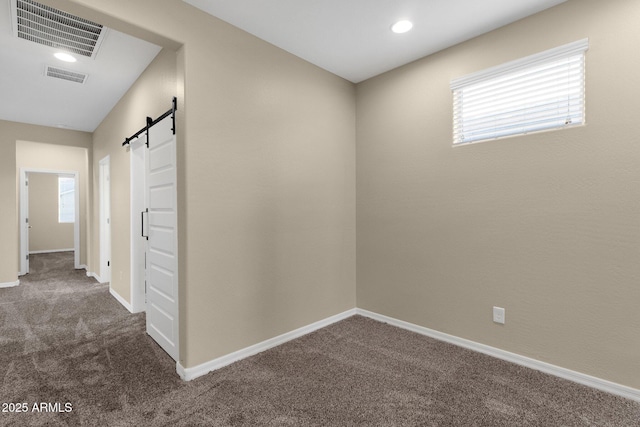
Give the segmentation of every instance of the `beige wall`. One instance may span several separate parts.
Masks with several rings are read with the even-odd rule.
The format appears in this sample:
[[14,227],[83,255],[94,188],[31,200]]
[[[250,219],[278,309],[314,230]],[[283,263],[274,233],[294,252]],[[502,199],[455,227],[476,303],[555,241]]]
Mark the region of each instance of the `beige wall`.
[[188,284],[184,312],[187,327],[187,366],[195,365],[355,307],[355,102],[353,85],[257,39],[202,14],[194,14],[199,29],[211,29],[186,46],[187,145],[186,150],[186,255],[184,259]]
[[[208,77],[210,67],[199,55],[187,56],[187,73],[197,77],[195,86],[187,85],[187,121],[196,107],[210,112],[210,126],[195,126],[188,122],[187,131],[191,147],[187,147],[187,205],[188,251],[186,260],[188,280],[196,288],[187,297],[187,324],[209,325],[210,329],[190,327],[188,340],[202,343],[203,351],[196,352],[188,365],[200,363],[212,355],[219,356],[355,307],[355,114],[354,89],[352,85],[243,34],[234,35],[240,46],[225,46],[220,53],[223,62],[236,62],[237,69],[219,70],[213,78]],[[243,58],[233,58],[235,49],[247,52]],[[225,101],[214,100],[207,92]]]
[[56,251],[74,248],[74,223],[60,223],[58,207],[59,175],[48,173],[29,173],[29,223],[31,227],[29,231],[29,252],[35,252]]
[[[638,58],[640,2],[633,0],[571,0],[562,5],[365,82],[357,86],[357,302],[360,307],[461,337],[640,389],[638,369],[640,358],[640,261],[640,185],[639,119],[640,62]],[[587,126],[452,148],[452,96],[448,86],[451,79],[586,37],[591,41],[587,57]],[[493,305],[506,308],[506,325],[492,323]]]
[[23,140],[44,142],[58,147],[75,146],[90,150],[91,144],[91,134],[87,133],[5,121],[0,121],[0,273],[0,283],[16,282],[19,268],[18,259],[19,246],[18,233],[18,195],[16,159],[16,141]]
[[[178,53],[177,76],[185,85],[178,84],[179,105],[178,118],[180,294],[181,364],[188,368],[355,307],[355,86],[177,0],[125,2],[99,1],[58,2],[46,0],[48,4],[92,17],[124,30],[131,19],[145,30],[158,32],[185,45]],[[112,154],[112,199],[122,203],[121,214],[113,216],[113,287],[128,300],[128,231],[128,165],[125,151],[118,146],[122,138],[144,125],[144,115],[156,115],[158,111],[133,107],[128,115],[118,120],[109,117],[95,133],[94,163],[107,154]],[[166,110],[168,101],[164,95],[148,104]],[[141,102],[138,94],[124,104]],[[135,126],[124,125],[125,120],[134,120]],[[125,114],[117,107],[112,114]]]
[[[90,134],[82,132],[77,132],[84,137],[80,144],[75,142],[71,138],[67,141],[69,145],[63,145],[54,143],[38,142],[20,140],[16,142],[16,172],[18,176],[21,168],[42,170],[73,171],[78,172],[79,182],[79,210],[80,216],[79,220],[80,260],[80,265],[87,265],[90,251],[89,228],[89,211],[90,167],[88,159],[90,154],[90,144],[85,142],[90,140]],[[73,243],[68,247],[74,247]],[[30,206],[30,215],[32,210]]]

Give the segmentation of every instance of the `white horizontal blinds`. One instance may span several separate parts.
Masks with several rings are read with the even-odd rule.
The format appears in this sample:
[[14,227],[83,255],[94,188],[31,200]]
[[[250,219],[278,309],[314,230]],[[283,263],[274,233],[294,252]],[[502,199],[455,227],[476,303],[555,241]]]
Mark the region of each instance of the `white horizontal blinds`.
[[59,185],[58,189],[59,203],[59,223],[71,223],[75,222],[75,179],[73,176],[69,177],[65,176],[59,176],[58,181]]
[[584,77],[585,73],[584,54],[588,46],[587,39],[455,80],[451,84],[454,100],[454,144],[461,144],[536,131],[579,125],[584,123]]

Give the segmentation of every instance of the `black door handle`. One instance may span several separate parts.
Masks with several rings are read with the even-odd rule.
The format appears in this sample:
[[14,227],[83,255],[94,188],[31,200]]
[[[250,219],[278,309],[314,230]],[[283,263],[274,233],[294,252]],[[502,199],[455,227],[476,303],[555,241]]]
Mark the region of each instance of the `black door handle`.
[[144,221],[144,217],[145,213],[148,213],[148,207],[146,210],[141,212],[141,237],[143,237],[147,239],[148,241],[148,236],[145,236],[144,231],[144,226],[145,222]]

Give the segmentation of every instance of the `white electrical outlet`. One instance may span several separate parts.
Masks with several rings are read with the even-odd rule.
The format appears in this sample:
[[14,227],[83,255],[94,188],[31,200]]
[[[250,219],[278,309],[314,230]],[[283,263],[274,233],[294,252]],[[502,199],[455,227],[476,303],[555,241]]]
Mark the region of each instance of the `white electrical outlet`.
[[493,322],[501,324],[505,324],[505,309],[500,307],[495,307],[494,305],[493,310]]

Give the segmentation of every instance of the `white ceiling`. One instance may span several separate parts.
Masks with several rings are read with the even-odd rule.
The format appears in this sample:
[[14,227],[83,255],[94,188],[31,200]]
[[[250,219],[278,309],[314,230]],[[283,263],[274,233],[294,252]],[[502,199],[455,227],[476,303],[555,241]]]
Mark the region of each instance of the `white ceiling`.
[[[339,76],[356,83],[477,36],[564,2],[565,0],[267,0],[183,0],[190,4]],[[390,31],[391,25],[401,19],[411,20],[414,25],[413,30],[404,34],[395,34]]]
[[[69,63],[60,61],[53,56],[56,49],[14,37],[9,0],[0,0],[0,61],[2,65],[0,75],[0,120],[4,120],[93,132],[159,52],[160,47],[111,29],[108,30],[95,59],[75,55],[77,62]],[[46,77],[44,68],[49,65],[89,75],[86,82],[82,84]]]
[[[276,0],[183,0],[287,51],[346,79],[356,83],[566,1],[561,0]],[[11,0],[0,0],[0,94],[0,120],[5,120],[93,132],[158,53],[160,47],[111,29],[107,33],[94,60],[80,56],[75,64],[63,63],[52,56],[57,50],[18,38],[13,35],[10,7]],[[47,77],[43,73],[48,65],[88,74],[87,83],[79,84]],[[398,19],[411,19],[414,24],[413,30],[405,34],[393,34],[389,28]]]

